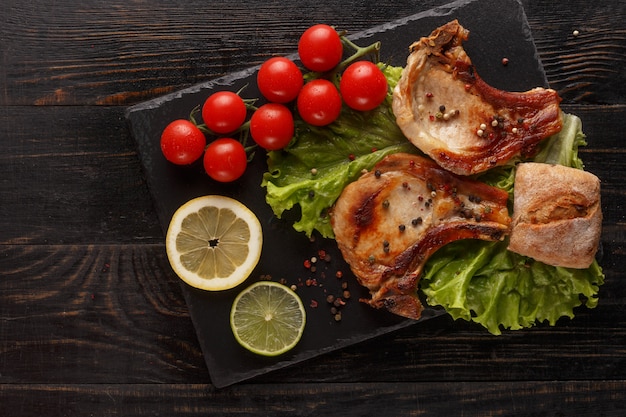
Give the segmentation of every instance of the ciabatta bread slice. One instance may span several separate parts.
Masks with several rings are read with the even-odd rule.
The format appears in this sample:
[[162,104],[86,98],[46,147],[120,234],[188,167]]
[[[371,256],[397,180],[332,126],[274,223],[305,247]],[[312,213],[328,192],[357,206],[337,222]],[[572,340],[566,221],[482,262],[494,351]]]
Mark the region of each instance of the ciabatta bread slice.
[[509,250],[521,254],[550,265],[581,269],[588,268],[593,261],[600,242],[602,215],[600,201],[600,180],[594,175],[579,169],[556,165],[537,163],[523,163],[518,165],[515,178],[514,203]]

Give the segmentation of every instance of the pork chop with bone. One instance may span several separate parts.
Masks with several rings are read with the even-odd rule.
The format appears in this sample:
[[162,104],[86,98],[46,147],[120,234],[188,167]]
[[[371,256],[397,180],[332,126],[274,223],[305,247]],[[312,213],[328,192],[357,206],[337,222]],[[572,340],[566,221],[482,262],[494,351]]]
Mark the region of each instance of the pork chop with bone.
[[501,240],[509,231],[510,219],[507,208],[508,194],[504,191],[477,181],[451,174],[431,160],[417,155],[403,153],[390,155],[377,164],[373,170],[366,173],[345,188],[335,204],[331,213],[331,222],[338,246],[361,285],[369,289],[372,298],[365,301],[373,307],[386,309],[395,314],[418,320],[423,309],[417,294],[418,283],[423,267],[430,255],[447,243],[461,239]]
[[393,109],[398,125],[409,140],[443,167],[460,175],[469,175],[485,171],[493,167],[504,164],[516,156],[531,157],[536,153],[538,144],[544,139],[560,131],[562,127],[562,115],[559,105],[561,99],[554,90],[537,87],[525,92],[507,92],[492,87],[480,78],[463,46],[463,42],[468,39],[469,32],[454,20],[435,30],[429,35],[410,45],[410,54],[400,80],[393,92]]

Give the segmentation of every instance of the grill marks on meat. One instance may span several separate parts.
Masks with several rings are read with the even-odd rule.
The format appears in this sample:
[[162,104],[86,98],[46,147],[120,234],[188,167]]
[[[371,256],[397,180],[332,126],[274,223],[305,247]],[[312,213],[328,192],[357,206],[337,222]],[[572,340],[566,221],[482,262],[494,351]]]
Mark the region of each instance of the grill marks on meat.
[[409,140],[443,167],[460,175],[472,175],[505,163],[516,156],[531,157],[536,153],[538,142],[560,131],[562,126],[562,117],[559,105],[561,99],[553,89],[535,88],[525,92],[506,92],[490,86],[480,78],[462,46],[470,33],[454,20],[432,32],[429,36],[411,45],[408,59],[401,78],[393,93],[393,109],[399,126]]
[[384,308],[395,314],[418,320],[423,308],[417,296],[417,286],[425,262],[438,249],[448,243],[461,239],[501,240],[508,233],[510,220],[507,208],[508,194],[501,190],[467,178],[457,176],[443,169],[431,160],[412,154],[394,154],[383,159],[374,169],[346,187],[331,211],[331,221],[336,240],[344,258],[350,266],[360,284],[369,289],[371,296],[366,302],[376,308]]

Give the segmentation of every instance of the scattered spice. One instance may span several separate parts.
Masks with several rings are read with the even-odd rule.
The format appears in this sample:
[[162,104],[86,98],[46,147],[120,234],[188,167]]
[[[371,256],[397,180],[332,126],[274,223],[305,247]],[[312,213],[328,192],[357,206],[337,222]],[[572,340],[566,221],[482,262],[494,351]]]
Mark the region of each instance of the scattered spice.
[[334,306],[337,307],[345,306],[346,302],[340,297],[336,297],[333,303]]
[[507,66],[509,62],[509,59],[505,57],[506,58],[502,58],[502,64],[503,66]]

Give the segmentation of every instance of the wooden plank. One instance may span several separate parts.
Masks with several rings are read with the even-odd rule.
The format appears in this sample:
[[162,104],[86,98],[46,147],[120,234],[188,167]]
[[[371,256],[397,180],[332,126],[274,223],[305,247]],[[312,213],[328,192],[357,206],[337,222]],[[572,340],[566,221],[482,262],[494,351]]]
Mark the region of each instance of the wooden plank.
[[[229,4],[227,13],[202,1],[154,5],[148,2],[135,2],[131,5],[119,0],[102,5],[92,1],[79,5],[57,1],[49,13],[40,13],[49,8],[47,0],[14,3],[9,13],[6,3],[2,15],[11,17],[2,22],[0,48],[4,52],[0,79],[5,80],[4,92],[0,97],[0,104],[17,105],[123,105],[135,103],[221,76],[262,62],[271,55],[295,52],[299,34],[310,25],[321,21],[355,32],[449,2],[445,0],[424,1],[418,7],[411,3],[380,0],[373,6],[367,2],[338,3],[330,0],[287,7],[282,4],[241,1]],[[626,11],[619,1],[601,0],[588,7],[586,0],[574,0],[566,2],[535,2],[524,0],[535,40],[550,82],[567,101],[590,103],[623,103],[626,87],[616,70],[626,65],[626,31],[621,27],[613,27],[612,23],[626,20]],[[573,30],[581,31],[578,37],[572,36]]]
[[[142,172],[134,141],[123,122],[123,108],[94,106],[43,106],[8,106],[0,115],[0,132],[11,140],[0,141],[0,195],[9,197],[2,202],[0,221],[0,243],[71,244],[92,243],[159,243],[163,237]],[[587,169],[601,178],[606,203],[603,207],[607,232],[611,233],[612,226],[623,221],[624,184],[626,171],[621,128],[625,106],[565,105],[563,110],[581,116],[589,145],[580,151]],[[26,128],[32,124],[43,127],[34,131]],[[613,236],[607,235],[606,240],[613,241]]]
[[42,243],[49,244],[99,242],[159,242],[163,235],[152,206],[152,201],[144,180],[135,145],[126,127],[121,107],[79,107],[57,106],[53,107],[5,106],[0,114],[0,136],[11,139],[0,141],[0,194],[2,198],[0,222],[0,243]]
[[604,267],[607,277],[598,309],[579,311],[575,320],[495,337],[472,325],[443,318],[319,357],[298,367],[285,369],[224,390],[212,388],[178,283],[168,267],[160,231],[132,140],[124,125],[122,107],[262,62],[271,54],[293,52],[298,33],[313,22],[326,21],[355,32],[449,0],[419,2],[347,2],[326,1],[289,6],[283,3],[239,1],[224,10],[196,0],[173,4],[111,0],[107,4],[11,0],[0,3],[0,63],[0,278],[0,415],[9,415],[251,415],[408,415],[623,416],[626,412],[626,326],[623,309],[626,304],[625,273],[623,119],[626,95],[624,73],[626,36],[623,26],[626,10],[615,0],[523,1],[550,83],[564,98],[565,110],[581,116],[590,145],[581,152],[588,168],[602,178],[605,225],[603,235]]
[[13,2],[12,11],[3,11],[2,16],[11,16],[1,27],[0,50],[6,51],[4,57],[7,85],[0,104],[32,104],[43,105],[76,104],[121,105],[135,103],[258,64],[274,54],[287,54],[296,51],[298,37],[306,27],[319,22],[335,24],[351,32],[364,29],[443,4],[450,0],[430,0],[421,2],[417,9],[413,4],[382,0],[374,7],[365,1],[341,4],[334,1],[318,2],[304,2],[291,8],[281,3],[240,1],[228,3],[226,13],[223,6],[213,7],[205,1],[192,0],[181,3],[165,3],[110,1],[105,5],[92,0],[78,6],[70,2],[56,3],[49,14],[40,12],[50,7],[47,0],[26,2]]
[[[0,382],[5,383],[130,383],[208,383],[209,378],[177,279],[171,271],[162,245],[0,245],[0,271],[4,272],[0,285]],[[478,326],[453,321],[446,316],[319,357],[296,367],[288,368],[257,378],[257,382],[269,383],[292,382],[452,381],[579,380],[626,379],[626,320],[622,307],[626,302],[626,288],[621,284],[625,278],[623,264],[606,267],[608,279],[601,292],[601,304],[593,310],[580,308],[574,320],[564,319],[555,327],[540,326],[526,331],[507,332],[496,338]],[[328,314],[321,308],[317,314]]]
[[207,382],[208,375],[177,279],[171,271],[162,245],[120,246],[98,245],[16,245],[0,245],[0,268],[3,278],[0,282],[0,382],[91,382],[130,383],[134,381],[151,382]]
[[177,384],[87,385],[54,385],[22,384],[0,385],[0,412],[4,415],[32,415],[97,416],[122,415],[127,417],[151,415],[162,415],[172,417],[193,415],[246,416],[318,416],[322,415],[371,416],[478,416],[482,417],[503,416],[528,417],[542,415],[577,417],[599,416],[610,417],[622,417],[626,411],[626,383],[619,381],[582,381],[562,382],[525,381],[508,383],[486,382],[480,384],[460,381],[443,383],[393,383],[307,384],[241,385],[222,390],[216,390],[206,385]]
[[626,8],[622,2],[608,1],[594,2],[592,8],[576,1],[558,2],[540,2],[525,0],[524,5],[540,57],[552,88],[556,89],[565,102],[588,103],[623,104],[626,96],[626,86],[622,69],[626,64],[626,27],[614,23],[626,21]]

